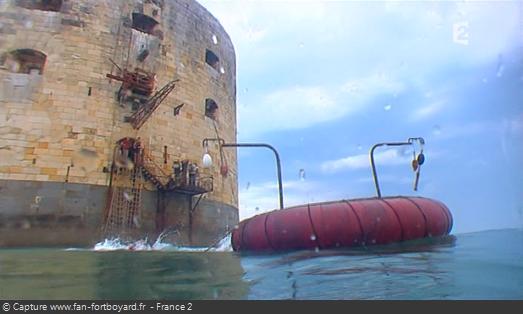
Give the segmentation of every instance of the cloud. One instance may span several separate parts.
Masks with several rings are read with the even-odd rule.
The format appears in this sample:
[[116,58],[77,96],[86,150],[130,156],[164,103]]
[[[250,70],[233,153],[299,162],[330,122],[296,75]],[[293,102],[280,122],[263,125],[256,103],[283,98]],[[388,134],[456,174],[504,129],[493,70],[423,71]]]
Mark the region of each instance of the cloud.
[[438,101],[436,101],[420,108],[412,112],[410,116],[410,120],[413,121],[418,121],[426,119],[431,117],[442,111],[445,107],[446,101],[442,100]]
[[383,72],[379,72],[375,73],[371,73],[370,75],[347,80],[341,87],[341,91],[355,97],[366,99],[372,98],[374,96],[380,94],[398,94],[402,92],[406,89],[406,85],[404,81],[386,74]]
[[514,117],[509,119],[505,119],[503,122],[504,130],[505,128],[505,133],[507,133],[510,135],[519,136],[523,135],[523,114],[519,114]]
[[[295,48],[296,41],[302,41],[309,47],[322,43],[328,44],[325,50],[334,50],[343,51],[351,66],[365,69],[373,69],[378,64],[387,64],[401,59],[405,60],[422,73],[427,69],[437,68],[451,60],[457,60],[461,63],[476,64],[495,57],[508,46],[514,44],[514,40],[519,38],[519,4],[515,2],[458,2],[448,2],[435,5],[415,2],[385,2],[365,3],[359,2],[291,1],[224,1],[200,0],[200,2],[216,16],[230,35],[238,51],[259,44],[259,48],[285,53]],[[454,24],[463,22],[470,26],[466,30],[469,40],[469,45],[456,44],[452,41]],[[379,56],[379,60],[374,59],[375,53]]]
[[[443,3],[438,5],[419,3],[379,3],[300,1],[232,1],[222,2],[201,0],[203,4],[218,18],[232,38],[238,55],[238,83],[240,90],[249,89],[249,93],[240,92],[238,96],[238,109],[239,133],[242,138],[254,137],[267,132],[305,128],[337,119],[366,108],[374,97],[386,93],[398,94],[406,91],[412,92],[435,73],[458,64],[465,66],[481,64],[496,58],[508,45],[513,45],[519,19],[513,4],[500,4],[493,13],[493,5],[488,3],[474,4]],[[453,24],[463,20],[469,22],[470,44],[465,46],[452,43]],[[424,120],[444,109],[444,104],[435,102],[413,113],[413,120]]]
[[494,121],[474,121],[470,122],[461,124],[457,124],[446,126],[441,126],[438,130],[434,135],[433,139],[444,140],[460,138],[469,138],[480,134],[489,133],[499,133],[502,128],[502,123]]
[[259,41],[263,39],[267,33],[267,29],[253,23],[255,13],[252,6],[246,6],[242,8],[240,2],[231,1],[227,3],[226,7],[214,1],[200,1],[206,8],[212,11],[212,12],[219,20],[233,40],[234,43],[242,45],[246,43]]
[[[325,21],[327,15],[326,4],[319,1],[289,1],[281,2],[245,1],[241,0],[221,2],[213,0],[199,0],[220,22],[230,36],[239,55],[245,52],[254,52],[260,48],[258,45],[266,45],[266,42],[271,40],[275,35],[288,33],[290,31],[296,31],[295,26],[302,27],[307,24],[312,31],[316,25]],[[295,8],[299,5],[299,9]]]
[[379,95],[388,93],[393,94],[399,93],[405,89],[405,84],[399,80],[379,74],[373,74],[365,77],[351,79],[341,84],[332,87],[324,86],[295,86],[270,92],[261,99],[259,103],[238,106],[240,132],[245,136],[251,136],[266,132],[307,128],[317,124],[336,120],[348,115],[359,111],[370,105],[373,98]]
[[[387,183],[412,184],[413,180],[413,178],[408,176],[380,175],[379,178],[379,182],[382,183]],[[373,177],[369,175],[370,176],[361,177],[355,180],[355,182],[362,183],[371,184],[369,183],[374,183],[374,181]]]
[[[369,154],[358,154],[334,160],[326,161],[321,164],[321,170],[325,173],[334,173],[347,170],[352,170],[370,168]],[[385,151],[376,153],[374,158],[377,165],[393,165],[408,164],[412,158],[406,155],[401,155],[397,149],[390,149]]]
[[[278,195],[278,186],[276,182],[265,182],[255,185],[249,185],[249,188],[244,188],[239,191],[239,210],[240,220],[248,218],[255,215],[279,208]],[[297,205],[342,198],[342,194],[331,189],[326,185],[322,184],[318,181],[308,180],[285,181],[283,185],[285,207],[295,206]]]
[[[276,182],[264,182],[264,183],[249,185],[249,188],[244,188],[239,191],[239,198],[240,218],[241,220],[261,213],[279,208],[278,191],[278,186]],[[317,183],[310,181],[288,181],[283,183],[284,196],[285,206],[287,207],[308,202],[310,191],[314,190],[317,186]]]
[[335,100],[335,96],[323,87],[315,86],[305,87],[297,86],[286,89],[278,90],[268,94],[262,99],[260,104],[245,106],[238,106],[239,114],[246,123],[240,122],[241,128],[243,132],[252,133],[258,133],[266,131],[304,128],[318,123],[332,120],[344,115],[352,108],[340,103]]

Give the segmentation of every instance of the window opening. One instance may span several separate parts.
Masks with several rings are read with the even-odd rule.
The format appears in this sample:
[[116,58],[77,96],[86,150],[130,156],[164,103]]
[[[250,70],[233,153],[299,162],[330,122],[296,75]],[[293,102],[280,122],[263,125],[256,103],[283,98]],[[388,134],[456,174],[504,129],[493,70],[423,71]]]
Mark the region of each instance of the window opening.
[[43,71],[46,61],[46,55],[42,52],[30,49],[19,49],[9,52],[5,58],[4,56],[3,64],[7,67],[9,71],[16,73],[33,74],[41,75]]
[[156,20],[149,16],[140,13],[134,12],[136,13],[132,13],[132,28],[141,32],[160,37],[159,34],[161,33],[159,29],[158,28],[159,23]]
[[61,0],[17,0],[16,4],[21,7],[28,9],[35,10],[39,10],[48,11],[59,12],[61,8],[63,1]]
[[219,59],[215,53],[210,50],[207,49],[206,52],[205,59],[206,63],[210,65],[212,67],[217,71],[219,71]]
[[217,103],[213,100],[209,98],[207,98],[205,102],[205,116],[206,116],[214,120],[216,120],[217,111],[218,107]]

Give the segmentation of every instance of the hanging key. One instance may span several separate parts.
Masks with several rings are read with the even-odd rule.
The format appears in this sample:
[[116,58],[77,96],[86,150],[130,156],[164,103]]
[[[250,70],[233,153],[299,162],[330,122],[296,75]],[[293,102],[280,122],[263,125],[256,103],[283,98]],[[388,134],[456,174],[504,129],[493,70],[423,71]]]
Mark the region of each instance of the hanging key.
[[421,165],[423,165],[425,161],[425,157],[423,153],[423,148],[421,148],[421,151],[413,162],[416,161],[418,167],[417,168],[415,179],[414,187],[414,191],[417,191],[418,184],[419,180]]
[[415,175],[414,187],[414,191],[417,191],[418,185],[420,174],[420,167],[418,167],[418,168]]

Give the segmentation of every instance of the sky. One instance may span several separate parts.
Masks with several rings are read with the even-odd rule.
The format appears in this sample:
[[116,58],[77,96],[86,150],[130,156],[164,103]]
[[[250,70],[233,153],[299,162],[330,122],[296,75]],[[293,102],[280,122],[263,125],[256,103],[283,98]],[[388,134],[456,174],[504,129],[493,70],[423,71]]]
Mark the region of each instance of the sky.
[[[426,162],[421,166],[418,190],[413,190],[414,173],[411,167],[412,154],[420,152],[420,146],[376,149],[376,161],[381,190],[384,196],[405,195],[430,197],[444,202],[454,216],[454,234],[491,229],[523,228],[523,79],[523,1],[491,2],[429,2],[279,1],[221,1],[199,0],[219,20],[232,39],[237,56],[237,100],[238,142],[260,142],[272,144],[278,150],[282,160],[285,206],[332,200],[376,196],[368,154],[374,143],[404,141],[410,137],[423,137]],[[243,148],[238,150],[240,220],[278,208],[278,191],[274,158],[270,150]]]

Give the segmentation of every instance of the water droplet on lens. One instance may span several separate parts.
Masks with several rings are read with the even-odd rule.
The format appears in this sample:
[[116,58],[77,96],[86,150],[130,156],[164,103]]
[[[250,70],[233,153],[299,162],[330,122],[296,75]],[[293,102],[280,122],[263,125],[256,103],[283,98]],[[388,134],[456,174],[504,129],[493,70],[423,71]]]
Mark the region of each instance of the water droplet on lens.
[[387,111],[391,110],[392,106],[392,105],[389,104],[389,105],[384,106],[384,110]]
[[25,23],[25,27],[28,28],[32,28],[33,26],[33,25],[32,21],[26,21]]
[[376,222],[380,222],[381,221],[381,217],[377,217],[376,220]]
[[441,127],[438,125],[434,125],[433,128],[432,133],[435,135],[440,135],[441,133]]
[[496,75],[497,77],[501,77],[503,74],[504,70],[504,66],[503,64],[499,64],[498,67]]
[[316,239],[316,237],[313,233],[310,237],[311,241],[315,241]]
[[501,54],[499,54],[498,57],[497,69],[496,74],[497,77],[501,77],[503,75],[504,69],[503,55]]
[[316,253],[319,253],[320,250],[319,247],[316,247],[315,250]]
[[214,44],[218,44],[218,40],[216,35],[212,35],[212,40]]
[[487,83],[488,81],[488,79],[487,78],[483,78],[482,81],[483,83]]
[[372,239],[371,243],[374,244],[376,243],[376,239]]
[[249,183],[251,182],[247,182],[246,186],[246,190],[249,190],[251,184]]
[[259,207],[255,207],[255,211],[259,211]]
[[179,64],[181,68],[185,68],[185,67],[184,63],[179,62],[181,63]]
[[299,44],[299,48],[304,48],[304,46],[305,46],[303,42],[300,42]]
[[305,171],[304,169],[300,169],[299,172],[299,177],[301,181],[304,181],[305,179]]
[[358,145],[357,148],[358,150],[362,150],[363,149],[362,145]]
[[225,69],[222,67],[220,67],[220,73],[223,74],[225,73]]
[[239,225],[235,225],[234,228],[235,229],[239,229]]

